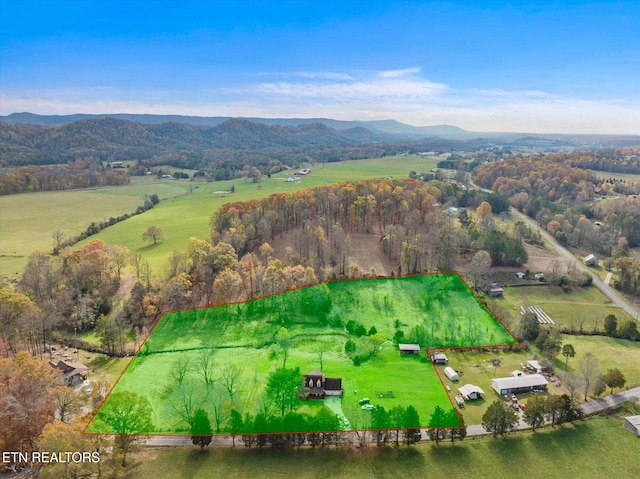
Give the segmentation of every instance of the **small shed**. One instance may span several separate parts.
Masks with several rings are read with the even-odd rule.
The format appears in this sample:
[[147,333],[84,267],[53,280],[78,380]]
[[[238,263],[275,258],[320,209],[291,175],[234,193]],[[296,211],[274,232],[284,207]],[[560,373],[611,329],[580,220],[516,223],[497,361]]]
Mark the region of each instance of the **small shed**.
[[541,364],[536,360],[528,360],[527,363],[528,368],[534,371],[538,374],[540,374],[543,372],[543,368]]
[[459,380],[459,376],[457,372],[451,367],[447,367],[444,369],[444,373],[447,378],[452,381],[457,381]]
[[634,416],[629,416],[624,418],[624,426],[633,433],[640,438],[640,415],[636,415]]
[[438,364],[448,364],[448,360],[447,356],[443,353],[437,353],[432,356],[433,363]]
[[485,292],[491,297],[502,297],[504,291],[502,287],[497,283],[489,283],[485,288]]
[[590,266],[598,266],[598,261],[597,257],[593,254],[589,254],[588,256],[584,257],[584,261],[585,265]]
[[481,399],[483,394],[485,394],[483,390],[479,387],[472,384],[467,384],[458,389],[460,393],[465,400],[472,400]]
[[419,354],[420,350],[420,348],[419,344],[398,344],[398,347],[401,355],[406,354]]

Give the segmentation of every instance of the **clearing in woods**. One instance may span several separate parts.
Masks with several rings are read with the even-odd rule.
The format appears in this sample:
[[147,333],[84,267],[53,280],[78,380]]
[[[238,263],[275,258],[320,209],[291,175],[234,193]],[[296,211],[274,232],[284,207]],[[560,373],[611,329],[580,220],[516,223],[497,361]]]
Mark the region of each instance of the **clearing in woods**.
[[[303,376],[319,368],[328,378],[340,378],[341,397],[336,397],[342,410],[340,430],[357,430],[374,428],[374,408],[380,406],[387,410],[412,406],[419,413],[419,427],[460,427],[460,421],[426,352],[433,349],[516,344],[515,340],[457,274],[447,273],[326,282],[246,302],[164,313],[86,429],[87,433],[120,434],[113,408],[123,406],[111,398],[131,391],[148,399],[152,412],[152,425],[143,430],[126,431],[137,434],[189,434],[189,412],[203,407],[211,419],[217,417],[213,432],[227,435],[233,427],[227,417],[233,408],[245,419],[239,434],[317,431],[327,430],[316,419],[331,410],[334,418],[337,404],[326,407],[323,400],[305,398],[317,392],[330,394],[329,380],[320,392],[303,383]],[[297,393],[285,406],[279,407],[276,396],[285,391],[268,391],[269,377],[284,367],[292,372],[298,369],[293,386]],[[419,344],[419,354],[400,354],[397,343]],[[188,363],[187,373],[180,382],[171,372],[180,361]],[[235,389],[226,387],[230,376],[234,376]],[[434,423],[432,418],[438,406],[442,413]],[[202,363],[208,354],[210,371]],[[258,416],[266,425],[259,426]]]

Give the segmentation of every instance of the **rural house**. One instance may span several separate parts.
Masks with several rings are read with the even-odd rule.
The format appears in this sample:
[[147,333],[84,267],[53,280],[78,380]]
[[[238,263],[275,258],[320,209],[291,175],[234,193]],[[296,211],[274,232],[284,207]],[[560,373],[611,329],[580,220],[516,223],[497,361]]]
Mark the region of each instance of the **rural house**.
[[498,283],[489,283],[485,288],[485,292],[491,297],[502,297],[503,295],[504,290],[500,286]]
[[500,395],[504,395],[518,393],[529,392],[534,389],[546,389],[548,382],[544,376],[540,374],[532,374],[530,375],[524,375],[515,377],[497,378],[492,379],[492,388]]
[[324,399],[325,396],[342,396],[342,378],[328,378],[319,369],[315,369],[310,373],[303,376],[303,380],[304,398],[309,399]]
[[86,366],[78,362],[68,362],[61,359],[57,364],[51,361],[49,364],[54,368],[62,371],[64,384],[68,386],[72,386],[76,383],[86,380],[89,368]]

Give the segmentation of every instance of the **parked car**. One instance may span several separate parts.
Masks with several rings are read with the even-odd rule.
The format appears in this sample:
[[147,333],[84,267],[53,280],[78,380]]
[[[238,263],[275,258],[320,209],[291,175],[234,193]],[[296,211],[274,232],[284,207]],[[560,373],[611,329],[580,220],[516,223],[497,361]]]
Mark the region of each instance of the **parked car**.
[[375,409],[375,406],[370,404],[364,404],[366,405],[362,405],[361,408],[363,410],[367,410],[367,411]]

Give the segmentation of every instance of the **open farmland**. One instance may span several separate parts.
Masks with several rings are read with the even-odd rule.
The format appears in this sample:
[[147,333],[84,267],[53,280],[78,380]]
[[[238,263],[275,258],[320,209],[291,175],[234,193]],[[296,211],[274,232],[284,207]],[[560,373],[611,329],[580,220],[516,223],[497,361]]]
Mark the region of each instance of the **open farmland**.
[[[413,276],[329,282],[243,303],[165,313],[86,430],[91,433],[118,433],[101,419],[109,414],[110,400],[113,394],[128,391],[145,396],[152,406],[154,429],[137,433],[177,434],[186,432],[187,424],[175,411],[183,388],[170,375],[171,367],[180,357],[185,358],[194,366],[192,376],[198,391],[203,391],[203,407],[207,408],[213,397],[224,393],[214,388],[220,381],[218,374],[234,364],[239,366],[238,391],[228,398],[229,405],[243,414],[259,414],[267,402],[266,385],[270,376],[285,364],[288,369],[298,368],[301,375],[320,367],[328,376],[342,378],[343,395],[330,409],[346,419],[344,430],[370,428],[368,413],[359,408],[359,398],[370,398],[370,403],[386,408],[414,406],[420,417],[420,425],[426,427],[437,405],[447,413],[447,419],[439,427],[456,427],[460,423],[430,361],[422,357],[425,349],[515,344],[513,338],[456,274],[430,274]],[[198,379],[197,364],[203,352],[212,351],[216,374],[213,387],[208,388]],[[419,343],[423,354],[401,356],[396,345],[390,340],[401,330],[409,342]],[[322,402],[301,399],[299,412],[308,415],[322,407]],[[284,327],[290,342],[286,355],[278,340]],[[354,332],[350,322],[368,329],[368,334]],[[354,351],[346,352],[346,341],[354,342]],[[317,354],[319,346],[324,351],[321,360]]]
[[[53,244],[51,233],[58,228],[68,237],[77,235],[86,229],[89,224],[134,211],[140,205],[145,194],[158,194],[162,201],[151,210],[105,229],[91,238],[126,247],[133,253],[140,253],[150,262],[153,273],[160,273],[172,251],[185,249],[190,237],[208,238],[210,233],[209,220],[212,212],[225,203],[260,198],[278,192],[289,192],[343,181],[392,176],[406,178],[410,170],[427,171],[436,165],[438,159],[413,156],[348,161],[314,166],[310,175],[293,182],[286,182],[287,172],[279,173],[256,184],[240,179],[207,183],[184,180],[164,180],[160,183],[155,177],[133,178],[131,185],[79,190],[0,196],[0,274],[12,279],[22,272],[28,256],[35,250],[51,251]],[[163,229],[165,241],[151,247],[140,238],[150,224]],[[232,185],[236,188],[234,194],[213,192],[227,191]]]
[[130,185],[63,191],[28,193],[15,195],[0,196],[0,274],[12,279],[21,273],[27,262],[27,257],[35,250],[51,251],[54,244],[52,232],[58,229],[67,238],[80,234],[94,221],[99,222],[135,211],[143,202],[144,195],[157,194],[162,201],[188,193],[188,183],[176,181],[160,181],[155,178],[133,178]]

